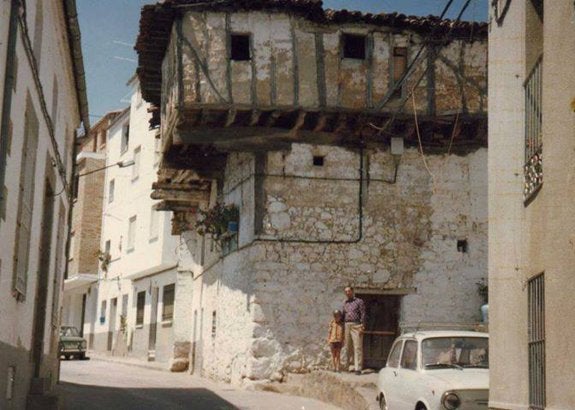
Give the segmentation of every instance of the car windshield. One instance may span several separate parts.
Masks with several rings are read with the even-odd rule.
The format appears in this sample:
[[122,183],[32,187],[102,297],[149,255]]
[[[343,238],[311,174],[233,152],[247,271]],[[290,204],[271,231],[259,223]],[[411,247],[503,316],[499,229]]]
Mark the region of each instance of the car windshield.
[[421,344],[423,365],[425,369],[456,368],[488,368],[488,338],[484,337],[439,337],[424,339]]
[[78,330],[74,327],[62,327],[60,332],[60,336],[65,336],[78,337],[80,336]]

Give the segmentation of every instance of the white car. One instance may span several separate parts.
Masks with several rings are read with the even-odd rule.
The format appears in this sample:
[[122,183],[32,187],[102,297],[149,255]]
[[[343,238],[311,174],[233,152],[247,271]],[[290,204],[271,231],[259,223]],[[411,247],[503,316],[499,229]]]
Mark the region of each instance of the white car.
[[489,380],[488,357],[488,333],[468,331],[425,330],[403,334],[395,340],[389,355],[386,366],[379,371],[378,386],[378,401],[382,410],[471,410],[488,408]]

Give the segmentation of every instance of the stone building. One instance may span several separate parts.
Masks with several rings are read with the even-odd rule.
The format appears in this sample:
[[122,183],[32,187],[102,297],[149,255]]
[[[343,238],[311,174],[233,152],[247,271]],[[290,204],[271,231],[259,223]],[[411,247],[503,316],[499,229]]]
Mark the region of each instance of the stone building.
[[[171,235],[171,214],[157,211],[157,202],[150,197],[152,184],[156,177],[160,160],[158,130],[149,128],[149,105],[142,100],[137,79],[133,78],[130,83],[134,89],[130,105],[109,124],[106,145],[106,171],[103,183],[104,191],[101,214],[102,226],[99,247],[100,261],[98,281],[91,285],[86,300],[89,329],[85,328],[92,349],[98,352],[116,355],[126,355],[147,360],[168,363],[172,356],[173,343],[174,297],[176,289],[176,269],[179,237]],[[95,255],[88,255],[93,261],[99,262]]]
[[66,267],[66,250],[72,194],[73,154],[76,131],[82,123],[86,132],[89,127],[87,103],[79,30],[74,1],[46,1],[0,0],[0,182],[0,409],[21,409],[31,406],[50,408],[57,401],[49,393],[58,379],[58,331],[60,323],[61,289]]
[[[162,201],[158,207],[174,212],[173,232],[183,237],[178,270],[177,311],[191,319],[179,325],[175,337],[175,358],[189,364],[192,372],[223,380],[281,378],[284,371],[304,372],[327,363],[326,329],[333,309],[342,306],[344,286],[351,284],[368,305],[368,328],[364,339],[366,367],[380,368],[402,321],[477,322],[481,303],[475,284],[487,275],[486,25],[391,14],[376,15],[324,10],[320,2],[300,0],[209,3],[183,0],[143,7],[138,41],[139,73],[144,98],[160,109],[154,123],[160,122],[163,156],[153,197]],[[202,224],[215,234],[201,236],[196,227],[208,209],[212,223]],[[230,221],[229,230],[216,228]]]
[[489,38],[489,222],[490,365],[490,407],[500,409],[575,409],[575,359],[572,342],[575,332],[571,324],[575,316],[574,285],[572,267],[575,262],[574,241],[575,216],[572,211],[574,188],[572,181],[575,146],[575,77],[571,63],[575,55],[575,4],[567,0],[552,1],[533,0],[520,2],[502,1],[494,2],[490,10],[492,23]]
[[97,281],[98,276],[101,224],[102,226],[102,208],[104,189],[107,132],[111,122],[120,112],[109,112],[91,127],[89,134],[77,139],[76,171],[72,217],[70,251],[69,249],[67,276],[64,282],[62,325],[74,326],[83,334],[85,325],[90,326],[92,322],[86,319],[86,297],[91,284]]

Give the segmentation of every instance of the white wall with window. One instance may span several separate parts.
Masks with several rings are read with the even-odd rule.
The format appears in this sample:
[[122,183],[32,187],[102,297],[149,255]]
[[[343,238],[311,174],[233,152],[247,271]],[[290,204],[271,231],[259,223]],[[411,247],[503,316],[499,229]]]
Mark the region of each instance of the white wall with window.
[[[101,251],[109,250],[111,257],[106,271],[100,271],[100,281],[98,285],[98,308],[102,301],[117,298],[119,307],[114,312],[108,305],[108,316],[115,314],[115,319],[107,317],[105,323],[94,323],[94,350],[107,351],[107,334],[113,324],[115,332],[119,332],[122,321],[121,316],[126,315],[125,326],[128,335],[123,339],[115,336],[113,340],[124,340],[132,356],[146,359],[150,348],[149,330],[152,323],[157,323],[156,360],[168,361],[171,348],[171,324],[161,325],[164,312],[162,302],[164,294],[162,286],[175,282],[176,253],[180,238],[171,235],[171,215],[157,209],[158,201],[151,199],[151,188],[156,179],[157,169],[153,166],[158,162],[156,130],[149,130],[149,103],[138,103],[140,98],[137,85],[134,83],[135,91],[131,105],[112,122],[108,130],[106,165],[106,183],[108,187],[108,199],[104,200]],[[121,168],[113,165],[121,161],[125,162],[133,160],[133,165]],[[156,300],[152,296],[150,290],[158,288]],[[126,296],[126,309],[120,303]],[[167,297],[169,303],[170,293],[168,288]],[[152,308],[156,314],[152,320]]]

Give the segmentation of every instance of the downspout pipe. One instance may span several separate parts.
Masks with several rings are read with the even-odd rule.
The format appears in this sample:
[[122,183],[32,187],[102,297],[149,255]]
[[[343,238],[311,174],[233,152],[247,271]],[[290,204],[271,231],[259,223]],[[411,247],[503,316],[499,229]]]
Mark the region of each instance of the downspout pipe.
[[66,16],[68,37],[69,44],[74,72],[75,82],[79,109],[81,118],[84,128],[84,134],[88,135],[90,127],[87,93],[83,55],[81,45],[81,34],[78,19],[77,9],[75,0],[64,0],[64,7]]
[[6,163],[8,146],[10,115],[11,113],[13,89],[15,78],[15,66],[14,62],[16,55],[16,45],[18,26],[19,0],[11,0],[8,34],[6,62],[6,66],[4,78],[4,85],[2,103],[2,109],[0,131],[0,206],[6,199],[4,196],[4,191],[6,168]]

